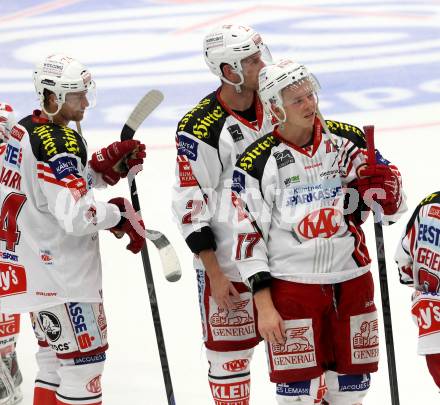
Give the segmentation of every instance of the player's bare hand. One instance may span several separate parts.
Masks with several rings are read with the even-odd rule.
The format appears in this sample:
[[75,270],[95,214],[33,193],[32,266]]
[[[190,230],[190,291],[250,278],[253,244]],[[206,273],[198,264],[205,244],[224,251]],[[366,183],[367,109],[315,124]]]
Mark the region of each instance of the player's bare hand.
[[258,327],[260,334],[263,338],[263,339],[272,344],[283,344],[286,338],[285,333],[284,322],[274,305],[271,296],[270,288],[265,288],[258,291],[254,295],[254,299],[258,312]]
[[221,272],[219,272],[214,276],[209,278],[210,281],[211,295],[216,303],[220,308],[227,309],[233,309],[234,305],[234,298],[239,300],[240,295],[230,280]]
[[260,334],[263,338],[263,339],[272,344],[284,344],[285,340],[285,333],[284,324],[283,320],[276,309],[273,307],[262,312],[258,312],[258,327]]

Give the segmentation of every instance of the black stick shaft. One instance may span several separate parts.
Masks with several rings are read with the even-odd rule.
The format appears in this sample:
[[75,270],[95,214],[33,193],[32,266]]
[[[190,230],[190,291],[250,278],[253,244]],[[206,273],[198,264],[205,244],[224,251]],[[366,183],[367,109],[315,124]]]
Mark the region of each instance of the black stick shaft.
[[394,347],[392,327],[392,322],[390,304],[385,255],[385,250],[382,223],[376,221],[374,226],[379,274],[380,285],[383,317],[386,345],[388,370],[391,396],[391,405],[400,405],[398,386]]
[[[169,405],[175,405],[175,401],[174,394],[166,350],[164,337],[161,322],[154,282],[148,251],[147,244],[145,243],[141,251],[142,260],[149,298],[156,338],[160,359],[168,404]],[[133,178],[131,181],[130,191],[132,204],[135,210],[140,214],[140,206],[135,179]]]

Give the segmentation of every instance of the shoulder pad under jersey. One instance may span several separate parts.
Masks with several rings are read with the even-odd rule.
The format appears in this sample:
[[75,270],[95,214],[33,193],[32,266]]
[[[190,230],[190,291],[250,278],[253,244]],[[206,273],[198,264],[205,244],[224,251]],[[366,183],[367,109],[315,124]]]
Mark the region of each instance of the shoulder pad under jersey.
[[269,133],[260,138],[247,147],[243,154],[238,159],[236,165],[238,167],[245,171],[255,178],[261,180],[265,166],[271,154],[272,148],[280,144],[280,141],[271,133]]
[[66,153],[78,156],[81,160],[84,167],[87,162],[87,149],[83,139],[76,131],[66,126],[61,126],[51,123],[36,123],[32,121],[32,115],[20,121],[20,125],[24,126],[28,133],[33,153],[38,161],[47,162],[57,155]]
[[413,225],[422,207],[426,205],[435,203],[440,204],[440,191],[438,191],[430,194],[421,201],[416,208],[408,222],[406,229],[406,233],[408,233],[410,229]]
[[199,102],[194,108],[184,115],[177,125],[177,133],[183,131],[193,135],[202,141],[214,147],[217,147],[220,134],[226,119],[229,114],[221,105],[217,99],[216,92],[213,92]]
[[335,135],[340,136],[349,140],[355,145],[360,148],[366,149],[366,143],[365,136],[362,130],[357,127],[353,125],[336,121],[330,120],[326,120],[326,123],[330,131]]

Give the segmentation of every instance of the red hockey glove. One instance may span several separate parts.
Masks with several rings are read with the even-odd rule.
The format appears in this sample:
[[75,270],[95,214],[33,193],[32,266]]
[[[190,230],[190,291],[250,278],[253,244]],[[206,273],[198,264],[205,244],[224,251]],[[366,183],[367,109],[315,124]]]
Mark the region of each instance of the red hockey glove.
[[103,148],[93,154],[89,164],[95,172],[101,173],[103,178],[108,184],[113,185],[117,183],[122,176],[122,178],[126,177],[129,170],[136,165],[142,165],[143,160],[146,156],[145,149],[146,149],[145,145],[136,140],[128,140],[120,142],[115,142],[105,148]]
[[140,252],[145,242],[145,229],[144,224],[140,216],[135,211],[130,202],[127,199],[120,197],[110,199],[108,202],[117,205],[123,215],[120,222],[114,227],[109,229],[118,239],[122,238],[125,233],[130,237],[130,242],[126,248],[134,253]]
[[[373,200],[380,204],[383,209],[385,215],[391,215],[396,213],[399,207],[401,197],[400,182],[398,177],[391,167],[386,165],[374,165],[372,166],[367,166],[361,170],[359,174],[361,178],[357,180],[356,185],[361,197],[367,204]],[[385,194],[384,196],[378,195],[375,192],[369,191],[371,189],[379,189],[383,190]]]

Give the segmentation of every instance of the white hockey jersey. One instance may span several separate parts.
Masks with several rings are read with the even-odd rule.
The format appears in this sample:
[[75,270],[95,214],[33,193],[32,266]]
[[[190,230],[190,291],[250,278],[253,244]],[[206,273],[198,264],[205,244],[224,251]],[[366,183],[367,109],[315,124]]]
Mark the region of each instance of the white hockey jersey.
[[418,354],[422,355],[440,353],[440,192],[434,192],[422,200],[416,208],[406,226],[402,236],[398,244],[395,256],[395,260],[398,266],[401,283],[413,287],[417,290],[412,295],[412,306],[411,311],[415,322],[419,329]]
[[429,195],[419,203],[409,221],[404,231],[396,250],[395,256],[395,260],[398,266],[401,283],[414,287],[418,290],[427,292],[440,293],[440,192],[436,192]]
[[[359,168],[366,164],[365,141],[361,130],[351,125],[333,121],[326,121],[338,147],[333,146],[328,134],[322,133],[321,124],[316,120],[313,144],[305,148],[298,147],[282,139],[277,130],[256,142],[247,149],[237,162],[233,177],[232,196],[236,211],[234,218],[234,257],[244,280],[259,272],[270,272],[272,277],[301,283],[322,284],[338,283],[360,276],[368,271],[371,262],[360,225],[365,219],[369,209],[363,204],[359,204],[358,193],[348,190],[348,185],[356,179]],[[394,222],[406,209],[406,203],[402,200],[398,211],[395,215],[383,218],[383,222]],[[377,151],[376,158],[379,163],[389,164]],[[347,207],[347,195],[352,196]]]
[[[205,249],[215,249],[220,267],[230,280],[239,282],[241,279],[235,263],[231,261],[232,237],[232,211],[230,201],[230,192],[232,172],[237,158],[250,144],[263,135],[269,133],[273,127],[270,119],[264,114],[261,102],[255,98],[257,123],[251,123],[236,114],[225,105],[216,91],[210,94],[202,100],[182,118],[177,127],[177,154],[176,179],[173,189],[173,201],[172,205],[174,216],[181,232],[192,252],[196,254]],[[203,265],[196,255],[194,267],[203,270]]]
[[80,135],[70,128],[53,124],[35,114],[22,120],[12,128],[8,141],[2,147],[0,181],[0,312],[12,313],[34,311],[69,301],[78,302],[98,302],[102,300],[101,266],[99,248],[98,231],[117,225],[121,216],[116,205],[95,201],[91,188],[103,183],[102,178],[88,167],[86,143]]

